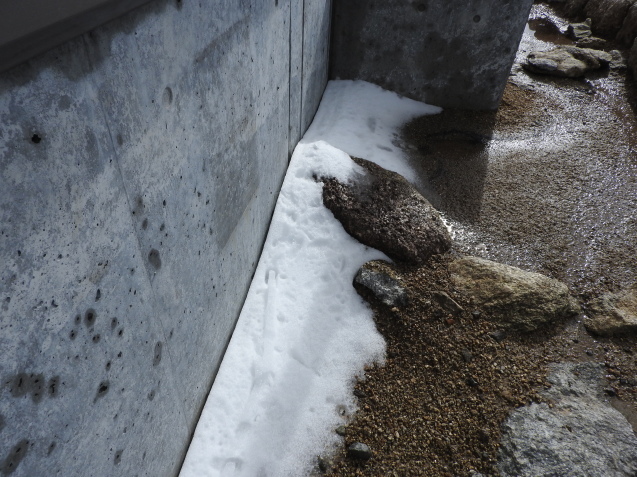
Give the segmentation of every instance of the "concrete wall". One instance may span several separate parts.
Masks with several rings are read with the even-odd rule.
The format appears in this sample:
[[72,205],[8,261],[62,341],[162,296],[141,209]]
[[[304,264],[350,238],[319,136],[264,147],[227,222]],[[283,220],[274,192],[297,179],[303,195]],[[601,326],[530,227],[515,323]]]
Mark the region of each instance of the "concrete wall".
[[330,17],[330,0],[159,0],[0,75],[0,404],[0,475],[31,476],[175,476],[236,320],[256,264],[291,151],[314,114],[326,83]]
[[355,0],[335,0],[330,67],[330,77],[345,79],[364,79],[411,98],[446,107],[476,109],[497,109],[533,0],[385,0],[381,1]]

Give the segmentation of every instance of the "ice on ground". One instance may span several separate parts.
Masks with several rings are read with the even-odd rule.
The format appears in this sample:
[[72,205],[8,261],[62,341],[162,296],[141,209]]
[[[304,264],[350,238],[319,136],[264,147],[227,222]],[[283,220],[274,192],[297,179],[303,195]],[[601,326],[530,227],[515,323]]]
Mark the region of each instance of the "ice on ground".
[[371,311],[351,286],[355,274],[362,264],[373,259],[386,258],[382,253],[364,246],[348,235],[322,202],[322,184],[312,178],[329,175],[345,181],[360,169],[344,152],[371,160],[401,173],[412,173],[401,153],[392,143],[398,127],[416,115],[438,112],[436,108],[403,98],[365,82],[337,81],[329,84],[314,122],[303,140],[295,150],[281,190],[259,264],[235,330],[198,424],[181,472],[181,477],[277,477],[306,475],[315,463],[317,452],[339,442],[334,429],[343,423],[344,416],[356,410],[352,393],[355,376],[363,372],[364,366],[384,356],[384,340],[375,328]]

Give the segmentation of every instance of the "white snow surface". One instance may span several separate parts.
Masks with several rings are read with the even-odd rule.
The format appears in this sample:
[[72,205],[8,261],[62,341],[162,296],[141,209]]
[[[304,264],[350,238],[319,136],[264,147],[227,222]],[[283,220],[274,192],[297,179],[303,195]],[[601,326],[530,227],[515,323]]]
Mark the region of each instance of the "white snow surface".
[[353,289],[352,282],[359,267],[367,261],[387,257],[350,237],[322,202],[322,184],[312,178],[331,176],[343,181],[362,172],[346,153],[373,161],[410,178],[415,177],[400,150],[392,144],[400,126],[415,116],[436,113],[440,109],[404,98],[365,82],[334,81],[329,83],[313,124],[295,150],[280,193],[263,251],[236,327],[199,421],[181,472],[180,477],[278,477],[306,475],[315,463],[318,452],[338,443],[340,438],[333,432],[357,407],[352,393],[355,377],[362,373],[366,364],[384,360],[384,340],[375,328],[371,311]]

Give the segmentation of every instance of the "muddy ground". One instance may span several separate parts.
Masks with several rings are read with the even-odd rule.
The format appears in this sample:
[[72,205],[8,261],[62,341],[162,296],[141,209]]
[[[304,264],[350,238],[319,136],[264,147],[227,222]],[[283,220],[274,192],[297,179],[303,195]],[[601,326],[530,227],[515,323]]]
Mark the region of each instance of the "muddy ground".
[[[559,79],[526,74],[518,64],[531,49],[550,49],[554,42],[568,42],[532,23],[527,30],[498,112],[444,111],[441,115],[419,118],[406,126],[401,141],[421,176],[420,189],[435,207],[444,213],[454,232],[454,251],[424,267],[395,266],[414,299],[407,308],[399,310],[373,304],[376,323],[388,342],[386,365],[371,367],[357,386],[360,409],[346,427],[343,447],[337,450],[329,475],[402,476],[468,476],[473,470],[495,476],[501,424],[512,408],[540,399],[538,393],[545,385],[546,365],[560,361],[592,361],[606,363],[609,399],[637,430],[637,349],[634,338],[596,338],[585,331],[580,317],[533,334],[494,335],[498,327],[480,318],[471,304],[450,286],[446,264],[455,253],[475,255],[538,272],[566,282],[585,308],[590,300],[607,291],[617,291],[637,282],[637,86],[620,66],[580,80]],[[366,464],[345,457],[346,445],[358,441],[368,443],[375,454]],[[450,316],[431,297],[435,290],[445,290],[464,307],[464,312]],[[531,18],[550,17],[562,22],[547,5],[535,5]]]

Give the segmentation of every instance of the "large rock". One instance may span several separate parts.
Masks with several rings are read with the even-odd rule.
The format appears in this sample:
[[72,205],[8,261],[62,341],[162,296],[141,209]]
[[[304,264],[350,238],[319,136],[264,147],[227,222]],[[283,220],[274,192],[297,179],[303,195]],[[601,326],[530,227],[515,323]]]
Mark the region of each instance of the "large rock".
[[593,363],[577,364],[566,363],[553,366],[548,380],[554,385],[544,394],[553,404],[551,408],[545,403],[536,403],[514,410],[504,424],[499,457],[498,468],[502,477],[535,476],[559,476],[616,477],[637,475],[637,439],[628,420],[604,399],[602,388],[603,367]]
[[636,38],[631,49],[629,53],[628,64],[629,69],[632,73],[633,79],[637,80],[637,38]]
[[612,56],[606,52],[585,48],[581,48],[570,46],[560,46],[549,51],[531,52],[523,66],[528,71],[539,74],[544,74],[561,77],[575,78],[584,76],[588,71],[592,71],[608,65],[612,61]]
[[637,3],[634,3],[628,11],[621,28],[618,33],[616,39],[622,44],[627,46],[631,46],[637,36]]
[[348,233],[364,244],[382,251],[393,259],[421,264],[433,255],[446,252],[451,246],[450,235],[439,214],[423,196],[402,176],[363,159],[353,158],[366,172],[350,183],[344,184],[332,178],[323,178],[323,202],[340,222]]
[[354,279],[354,283],[368,291],[378,300],[385,305],[391,307],[402,307],[408,305],[408,294],[406,290],[395,275],[388,263],[381,261],[372,261],[364,264],[359,270]]
[[630,8],[636,0],[589,0],[586,5],[585,9],[586,15],[592,19],[592,29],[595,34],[604,36],[610,38],[614,38],[618,33]]
[[578,17],[582,15],[588,0],[568,0],[564,6],[564,12],[567,16],[572,17]]
[[605,336],[612,336],[632,334],[637,334],[637,286],[616,294],[605,294],[591,304],[589,308],[589,316],[585,319],[584,324],[588,330],[598,335]]
[[579,312],[579,306],[570,295],[567,286],[559,281],[537,273],[524,271],[518,268],[475,257],[465,257],[454,261],[450,265],[451,279],[458,290],[472,299],[474,305],[487,314],[487,318],[504,326],[525,331],[532,331],[545,324],[551,323],[563,318],[575,315]]

